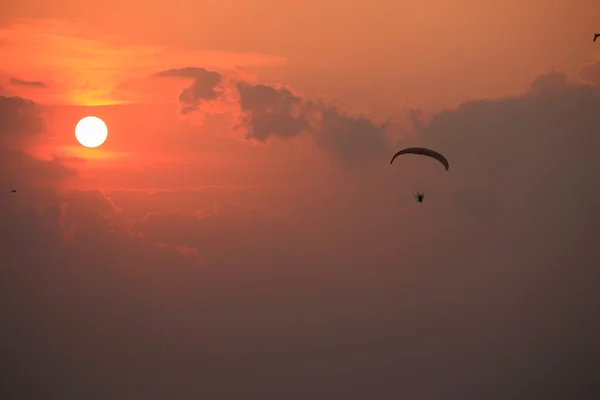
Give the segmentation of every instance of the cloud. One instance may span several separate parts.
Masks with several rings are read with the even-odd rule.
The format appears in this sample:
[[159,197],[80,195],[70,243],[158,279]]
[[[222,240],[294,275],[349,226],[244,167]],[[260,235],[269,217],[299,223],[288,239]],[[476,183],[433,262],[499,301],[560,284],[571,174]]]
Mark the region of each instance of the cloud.
[[183,114],[187,114],[198,109],[198,102],[218,100],[222,91],[220,85],[222,81],[223,77],[220,73],[200,68],[188,67],[186,68],[166,70],[156,74],[155,77],[170,77],[193,78],[193,84],[189,87],[182,90],[179,99],[183,106],[181,110]]
[[56,157],[49,159],[40,159],[28,153],[28,148],[46,129],[46,123],[44,115],[44,108],[38,104],[30,100],[18,97],[8,97],[0,96],[0,141],[0,184],[6,188],[25,190],[34,186],[40,187],[48,185],[54,185],[77,174],[76,170],[66,164],[63,159]]
[[26,188],[32,185],[38,186],[53,185],[77,175],[77,170],[67,165],[59,158],[53,158],[49,160],[41,159],[20,151],[1,150],[0,154],[2,158],[0,165],[3,169],[10,169],[12,173],[4,175],[0,181],[2,184],[6,184],[14,188]]
[[217,84],[221,77],[220,74],[213,71],[209,71],[203,68],[197,67],[184,67],[184,68],[165,70],[154,75],[157,77],[171,77],[192,78],[196,79],[199,78],[203,78],[214,81],[212,85],[213,86]]
[[585,65],[579,72],[579,78],[585,82],[595,86],[600,86],[600,61],[596,61],[596,62]]
[[366,116],[352,116],[336,108],[321,101],[317,102],[305,100],[292,92],[289,88],[233,79],[233,90],[227,90],[227,86],[232,82],[223,82],[223,76],[216,72],[200,68],[189,67],[160,72],[157,76],[195,78],[192,86],[183,90],[179,98],[184,115],[198,110],[198,105],[204,101],[219,100],[226,104],[234,98],[240,112],[237,128],[245,128],[247,133],[245,138],[265,143],[271,137],[291,139],[304,134],[310,135],[320,147],[326,149],[333,159],[345,165],[359,165],[368,160],[387,154],[388,148],[386,132],[390,123],[376,124]]
[[[3,196],[0,211],[0,317],[6,322],[1,345],[5,390],[28,397],[75,397],[186,398],[191,395],[215,399],[252,398],[268,399],[317,397],[323,393],[342,398],[530,398],[561,397],[594,398],[599,386],[593,365],[600,350],[597,339],[600,333],[596,227],[600,224],[600,160],[594,155],[600,140],[600,89],[568,81],[565,77],[553,72],[537,78],[528,92],[509,98],[467,101],[456,109],[442,111],[418,129],[418,141],[447,155],[451,170],[435,172],[424,204],[397,204],[395,196],[425,183],[430,160],[410,156],[390,168],[387,156],[380,165],[364,165],[359,174],[332,173],[323,168],[321,185],[314,179],[289,179],[284,183],[306,196],[306,203],[273,191],[261,196],[261,212],[213,203],[214,192],[196,193],[190,201],[186,192],[162,194],[90,191],[55,192],[52,204],[34,209],[23,204],[19,196]],[[341,145],[332,137],[330,146],[359,158],[345,147],[371,146],[364,156],[380,154],[379,140],[369,144],[383,126],[303,100],[291,116],[305,116],[312,137],[364,131],[368,138]],[[301,96],[286,91],[268,90],[252,100],[246,112],[281,110]],[[267,217],[274,204],[287,209],[283,217]],[[142,203],[146,216],[126,211]],[[0,168],[1,174],[15,174],[16,169]],[[246,193],[239,191],[239,204],[245,205]],[[135,222],[123,221],[123,215],[136,216]]]
[[298,135],[309,128],[309,124],[304,115],[302,100],[294,95],[287,88],[276,88],[268,85],[260,84],[255,85],[245,82],[239,82],[237,86],[241,110],[244,114],[241,122],[248,127],[248,137],[264,142],[271,135],[284,138],[290,138]]
[[40,115],[42,110],[41,106],[34,102],[20,97],[10,97],[0,96],[0,120],[3,122],[0,126],[0,136],[11,135],[35,135],[41,133],[45,128],[44,118]]
[[98,190],[89,190],[85,191],[77,190],[72,190],[67,194],[65,199],[72,208],[77,209],[85,209],[93,212],[99,215],[108,215],[116,212],[117,210],[116,206],[104,194]]
[[46,86],[47,85],[43,82],[39,81],[28,81],[15,78],[11,78],[9,82],[13,85],[29,87],[34,88],[45,88]]
[[377,125],[366,117],[355,117],[322,102],[307,101],[293,94],[290,89],[262,84],[251,84],[243,81],[236,84],[242,113],[241,121],[248,129],[247,138],[264,142],[270,137],[293,138],[303,133],[311,135],[319,146],[327,150],[334,159],[346,165],[360,164],[367,159],[383,155],[387,149],[387,139],[385,134],[388,124]]
[[386,133],[390,123],[377,124],[366,117],[355,117],[339,111],[331,107],[321,106],[318,126],[315,129],[316,140],[319,145],[327,150],[344,165],[361,164],[370,159],[378,159],[389,154],[389,145]]
[[463,104],[457,110],[441,112],[420,132],[422,144],[438,149],[450,159],[451,171],[448,178],[459,191],[458,205],[467,207],[475,212],[495,206],[495,212],[506,217],[513,207],[535,208],[536,212],[552,209],[561,202],[570,203],[572,196],[580,196],[578,201],[583,214],[594,215],[592,205],[598,198],[599,193],[591,183],[599,166],[593,151],[600,146],[600,137],[596,132],[600,124],[600,115],[594,111],[600,106],[600,91],[589,86],[568,82],[565,75],[553,72],[539,77],[533,82],[530,93],[523,96],[498,100],[472,101]]
[[530,88],[532,93],[542,95],[548,95],[554,93],[559,93],[568,87],[568,83],[566,75],[560,72],[552,71],[552,72],[538,76],[532,83]]
[[278,231],[277,227],[260,213],[247,210],[240,207],[223,204],[212,210],[206,210],[201,214],[164,213],[158,214],[149,214],[143,219],[134,223],[132,229],[148,240],[159,243],[167,243],[177,246],[196,249],[210,262],[216,262],[217,264],[230,257],[230,253],[243,253],[253,248],[260,250],[264,245],[273,246],[273,251],[278,251],[274,247],[279,241],[275,235]]

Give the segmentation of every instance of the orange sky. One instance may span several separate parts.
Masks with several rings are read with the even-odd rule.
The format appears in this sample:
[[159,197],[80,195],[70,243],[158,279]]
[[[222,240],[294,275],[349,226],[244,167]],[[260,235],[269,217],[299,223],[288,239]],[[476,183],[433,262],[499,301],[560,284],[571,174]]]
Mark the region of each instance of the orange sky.
[[[23,0],[4,4],[0,19],[0,250],[0,317],[9,331],[0,345],[0,366],[12,388],[27,398],[50,398],[215,399],[345,398],[487,398],[516,398],[526,391],[534,399],[564,393],[575,397],[598,378],[584,366],[596,363],[600,325],[598,318],[597,227],[600,222],[600,158],[600,42],[592,43],[592,33],[600,31],[599,1],[353,1],[128,1]],[[108,138],[100,148],[90,149],[78,145],[73,129],[81,117],[99,116],[108,126]],[[388,163],[397,148],[414,145],[436,148],[450,159],[449,172],[430,159],[410,156]],[[426,191],[424,204],[413,201],[415,191]]]
[[[443,107],[453,107],[466,99],[499,97],[523,92],[538,73],[555,69],[575,77],[583,62],[593,60],[593,47],[587,39],[594,28],[595,2],[574,7],[570,2],[522,4],[516,1],[481,4],[473,1],[422,3],[377,1],[355,2],[350,6],[328,1],[286,5],[270,1],[254,2],[251,7],[225,1],[200,5],[190,1],[172,1],[166,9],[162,3],[131,3],[127,12],[119,2],[85,3],[62,1],[47,3],[28,1],[8,5],[0,26],[0,55],[4,61],[0,74],[0,85],[7,94],[25,97],[49,107],[51,120],[45,140],[37,143],[38,154],[62,153],[87,159],[88,167],[120,168],[120,163],[182,162],[181,151],[204,163],[243,163],[250,159],[248,143],[234,151],[214,137],[234,136],[243,141],[244,132],[234,131],[236,107],[234,99],[187,116],[187,122],[177,115],[177,99],[182,89],[189,85],[190,79],[156,79],[151,76],[167,69],[197,66],[218,71],[232,81],[289,85],[304,99],[324,98],[353,113],[363,113],[378,122],[390,117],[404,119],[407,108],[424,108],[424,118]],[[103,117],[109,125],[109,140],[100,150],[86,151],[73,141],[72,128],[78,119],[91,113]],[[191,140],[190,133],[178,134],[190,123],[209,134]],[[45,86],[10,84],[16,80],[41,83]],[[141,106],[106,107],[123,103],[135,103]],[[391,135],[403,136],[399,127]],[[210,118],[216,112],[225,117]]]
[[[514,94],[524,89],[538,72],[553,68],[573,74],[593,53],[588,39],[596,24],[600,6],[592,1],[521,2],[517,1],[436,1],[426,3],[401,1],[356,1],[350,5],[333,1],[312,1],[295,4],[261,0],[245,6],[234,0],[199,4],[194,1],[172,1],[167,8],[162,2],[130,2],[126,9],[117,1],[53,1],[48,3],[30,0],[6,5],[2,19],[2,58],[9,61],[5,73],[28,75],[22,79],[51,80],[70,89],[69,101],[80,103],[116,100],[109,91],[124,80],[150,71],[199,64],[205,67],[237,67],[251,71],[264,80],[290,83],[298,90],[311,95],[322,94],[349,103],[352,107],[372,112],[384,109],[388,114],[405,104],[422,108],[454,105],[467,98]],[[36,18],[28,23],[18,21],[26,18]]]

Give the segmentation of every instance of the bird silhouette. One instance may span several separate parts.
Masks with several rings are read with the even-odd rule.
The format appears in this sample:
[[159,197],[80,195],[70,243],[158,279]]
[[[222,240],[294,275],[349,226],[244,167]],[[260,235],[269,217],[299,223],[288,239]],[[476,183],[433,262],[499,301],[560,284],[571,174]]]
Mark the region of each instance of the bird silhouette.
[[16,190],[12,190],[9,192],[13,193],[16,193]]
[[600,33],[594,33],[594,37],[593,41],[595,42],[598,38],[599,36],[600,38]]

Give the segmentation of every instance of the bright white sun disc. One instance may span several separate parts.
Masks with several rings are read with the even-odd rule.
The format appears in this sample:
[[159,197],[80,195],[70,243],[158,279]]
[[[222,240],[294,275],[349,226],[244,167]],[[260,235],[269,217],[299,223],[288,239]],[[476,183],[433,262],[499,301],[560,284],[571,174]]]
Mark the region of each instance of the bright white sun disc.
[[106,124],[99,118],[93,116],[89,116],[80,120],[75,127],[75,136],[79,143],[84,146],[90,148],[94,148],[103,144],[107,138],[107,133],[108,135]]

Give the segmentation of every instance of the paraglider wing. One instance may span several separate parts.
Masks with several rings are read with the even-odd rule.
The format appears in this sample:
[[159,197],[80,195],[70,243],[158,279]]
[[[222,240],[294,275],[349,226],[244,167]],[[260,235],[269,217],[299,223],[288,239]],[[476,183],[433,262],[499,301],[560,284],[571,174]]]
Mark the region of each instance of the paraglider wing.
[[449,164],[446,158],[441,154],[433,150],[425,148],[419,147],[412,147],[401,150],[394,155],[390,162],[391,165],[395,158],[401,155],[408,154],[422,155],[427,156],[433,158],[437,160],[444,165],[446,171],[449,169]]

